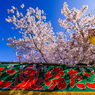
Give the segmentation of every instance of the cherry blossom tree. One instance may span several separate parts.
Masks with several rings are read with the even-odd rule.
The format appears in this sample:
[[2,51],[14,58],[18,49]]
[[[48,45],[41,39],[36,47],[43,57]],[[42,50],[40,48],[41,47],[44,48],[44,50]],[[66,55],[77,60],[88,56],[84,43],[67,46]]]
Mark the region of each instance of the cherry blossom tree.
[[[7,9],[8,13],[12,13],[13,15],[13,17],[9,17],[5,19],[7,22],[11,22],[15,25],[15,29],[20,29],[19,33],[21,33],[23,37],[16,40],[16,37],[12,38],[8,38],[9,43],[7,45],[11,47],[15,47],[15,51],[17,58],[20,62],[34,62],[49,63],[53,63],[72,64],[84,63],[88,64],[95,61],[95,47],[89,40],[89,38],[93,36],[95,33],[95,16],[91,15],[92,14],[85,15],[85,13],[87,10],[88,6],[82,6],[81,10],[74,8],[70,10],[69,10],[68,6],[66,2],[64,2],[61,12],[66,18],[67,19],[63,20],[59,18],[59,24],[62,28],[63,26],[65,30],[64,32],[58,32],[56,36],[54,32],[53,33],[53,28],[51,27],[51,23],[45,21],[46,17],[44,11],[37,8],[35,9],[30,7],[27,10],[26,14],[24,14],[18,11],[18,9],[13,6],[12,5],[12,9]],[[23,5],[22,3],[21,8],[24,8],[24,4]]]
[[[66,18],[67,19],[63,20],[59,18],[59,24],[60,26],[65,28],[66,29],[65,33],[60,32],[61,39],[57,39],[60,40],[57,45],[63,45],[61,44],[63,41],[63,35],[65,35],[65,41],[65,46],[62,46],[62,50],[65,51],[65,56],[63,51],[62,54],[63,52],[62,56],[64,61],[64,56],[66,57],[67,63],[71,64],[84,63],[88,64],[95,61],[95,46],[89,41],[89,37],[93,35],[95,32],[94,33],[95,27],[95,16],[92,16],[92,14],[85,15],[86,10],[87,12],[88,6],[82,6],[81,10],[79,10],[75,8],[74,8],[71,10],[70,11],[66,2],[63,4],[63,7],[61,11],[61,12]],[[68,33],[69,37],[67,37],[66,32]],[[68,39],[66,39],[66,38],[70,38]],[[66,45],[66,49],[65,47]]]
[[[29,6],[29,10],[28,8],[27,11],[25,15],[22,14],[24,13],[19,12],[18,9],[13,6],[12,5],[12,9],[8,9],[8,13],[13,13],[13,17],[9,17],[8,15],[8,19],[5,20],[8,22],[12,22],[15,26],[16,29],[20,28],[18,29],[22,30],[18,32],[22,34],[22,38],[20,38],[16,40],[16,38],[8,38],[9,43],[7,45],[11,47],[16,47],[15,49],[16,55],[19,61],[22,62],[44,62],[46,63],[51,62],[54,60],[50,61],[50,59],[49,59],[51,55],[48,53],[52,51],[51,49],[55,46],[55,38],[53,30],[51,26],[51,23],[49,22],[46,23],[45,21],[46,17],[43,10],[39,10],[38,8],[34,9],[30,7]],[[23,5],[22,3],[21,8],[24,8],[24,4]],[[12,28],[14,29],[13,26]]]

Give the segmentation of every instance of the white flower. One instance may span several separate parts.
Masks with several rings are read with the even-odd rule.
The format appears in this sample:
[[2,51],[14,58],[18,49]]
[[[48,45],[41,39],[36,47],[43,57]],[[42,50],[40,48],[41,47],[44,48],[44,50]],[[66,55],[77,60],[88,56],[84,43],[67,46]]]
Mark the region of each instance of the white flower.
[[7,9],[7,12],[10,13],[10,11],[11,10]]
[[14,10],[12,9],[9,11],[12,13],[14,13]]
[[42,14],[44,14],[44,10],[42,10]]
[[71,32],[71,30],[69,29],[66,30],[69,32]]
[[20,17],[20,15],[18,11],[17,10],[17,15],[16,13],[17,17]]
[[22,3],[21,8],[24,8],[25,5],[23,4]]
[[11,20],[6,18],[5,20],[8,22],[12,21]]
[[15,39],[16,39],[15,35],[14,38]]
[[17,9],[13,6],[12,7],[14,10]]
[[11,28],[14,29],[14,27]]
[[4,38],[1,38],[2,41],[4,41]]
[[42,16],[42,19],[46,19],[46,16]]

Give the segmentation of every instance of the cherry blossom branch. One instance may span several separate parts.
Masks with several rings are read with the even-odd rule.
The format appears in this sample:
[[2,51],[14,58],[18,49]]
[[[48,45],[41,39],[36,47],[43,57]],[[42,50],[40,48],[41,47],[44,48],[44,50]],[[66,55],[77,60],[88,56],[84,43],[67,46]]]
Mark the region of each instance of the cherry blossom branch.
[[48,63],[44,57],[44,55],[41,51],[37,46],[35,42],[32,34],[31,35],[35,46],[42,56],[45,62]]

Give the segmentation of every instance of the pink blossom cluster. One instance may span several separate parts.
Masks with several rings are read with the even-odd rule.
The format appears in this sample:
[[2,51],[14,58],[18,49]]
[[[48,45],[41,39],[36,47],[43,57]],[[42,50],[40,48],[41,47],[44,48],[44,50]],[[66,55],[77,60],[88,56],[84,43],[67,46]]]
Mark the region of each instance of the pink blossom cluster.
[[[64,2],[63,7],[61,10],[61,12],[66,18],[67,19],[63,20],[59,18],[59,24],[60,26],[65,28],[65,32],[58,32],[56,36],[54,32],[50,22],[45,22],[46,18],[44,11],[39,9],[38,7],[35,9],[30,7],[27,10],[26,14],[24,14],[18,11],[18,9],[13,6],[12,5],[12,9],[7,9],[8,13],[12,13],[14,17],[10,17],[6,18],[6,19],[7,22],[11,22],[15,25],[15,29],[20,29],[19,33],[23,34],[22,35],[22,38],[20,38],[16,40],[16,37],[12,38],[8,38],[9,43],[7,45],[11,47],[15,47],[15,51],[17,58],[20,62],[31,62],[54,63],[71,64],[76,65],[74,64],[80,63],[84,63],[88,64],[91,62],[95,61],[95,46],[89,41],[88,36],[88,35],[90,31],[91,35],[95,34],[95,30],[94,32],[95,26],[95,16],[90,15],[92,14],[86,15],[85,14],[86,10],[87,11],[88,6],[82,6],[81,10],[74,8],[70,10],[69,10],[68,6],[66,2]],[[23,5],[22,3],[21,8],[24,8],[24,4]],[[14,29],[13,26],[12,29]]]

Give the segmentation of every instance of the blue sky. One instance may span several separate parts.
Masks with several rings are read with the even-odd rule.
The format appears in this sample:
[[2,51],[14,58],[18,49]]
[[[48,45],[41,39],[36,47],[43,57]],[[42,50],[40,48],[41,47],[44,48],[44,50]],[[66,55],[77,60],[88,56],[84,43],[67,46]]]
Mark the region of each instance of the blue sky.
[[82,5],[88,5],[88,9],[87,13],[91,12],[90,11],[95,9],[95,0],[0,0],[0,61],[3,62],[10,62],[17,59],[15,53],[13,52],[14,48],[10,47],[9,48],[6,44],[8,43],[6,41],[2,41],[1,38],[7,39],[8,37],[12,37],[16,36],[18,38],[22,36],[18,33],[18,30],[14,30],[10,28],[14,25],[11,23],[9,23],[5,21],[5,17],[6,18],[10,15],[7,13],[7,9],[11,9],[11,6],[15,6],[16,7],[21,11],[20,6],[23,2],[25,5],[25,6],[24,10],[29,9],[27,8],[31,7],[35,9],[37,7],[42,10],[46,13],[46,19],[47,17],[46,21],[51,21],[51,22],[53,29],[54,32],[63,31],[64,31],[64,28],[60,27],[58,24],[58,19],[60,18],[65,19],[64,15],[61,14],[61,10],[63,6],[63,3],[66,2],[67,2],[68,5],[71,10],[74,7],[78,9],[81,9]]

